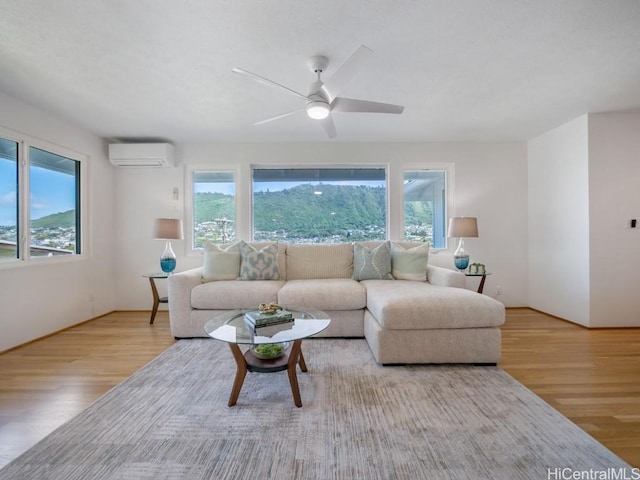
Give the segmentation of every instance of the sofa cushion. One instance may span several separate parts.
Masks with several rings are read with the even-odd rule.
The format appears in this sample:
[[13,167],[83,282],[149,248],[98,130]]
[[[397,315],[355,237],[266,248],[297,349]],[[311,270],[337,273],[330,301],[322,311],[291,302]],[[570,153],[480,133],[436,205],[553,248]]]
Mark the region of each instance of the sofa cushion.
[[391,255],[390,242],[387,241],[372,249],[358,243],[354,244],[354,269],[353,278],[356,280],[379,279],[393,279],[391,272]]
[[277,280],[280,278],[277,260],[278,248],[276,243],[271,244],[260,249],[255,248],[242,240],[239,244],[241,257],[240,272],[239,280]]
[[492,298],[462,288],[442,287],[423,282],[399,280],[368,280],[361,282],[367,288],[367,308],[383,328],[392,329],[447,329],[501,326],[504,322],[504,305]]
[[284,285],[285,281],[279,281],[257,280],[249,282],[245,282],[235,280],[231,281],[220,281],[205,283],[194,287],[191,292],[191,306],[196,309],[219,310],[230,310],[242,308],[250,308],[255,309],[261,303],[266,303],[277,302],[278,291]]
[[429,249],[429,243],[425,243],[411,248],[405,248],[401,243],[393,242],[391,249],[391,254],[392,274],[395,279],[404,280],[423,281],[427,281],[427,268]]
[[278,304],[314,308],[327,311],[338,310],[352,310],[363,309],[366,304],[366,292],[364,287],[353,279],[333,279],[288,280],[278,293]]
[[220,280],[234,280],[239,277],[241,256],[238,242],[230,245],[222,245],[208,244],[204,246],[204,255],[202,279],[205,282]]
[[339,244],[287,244],[286,251],[287,279],[293,280],[304,279],[351,278],[353,273],[353,245],[349,243],[343,243]]

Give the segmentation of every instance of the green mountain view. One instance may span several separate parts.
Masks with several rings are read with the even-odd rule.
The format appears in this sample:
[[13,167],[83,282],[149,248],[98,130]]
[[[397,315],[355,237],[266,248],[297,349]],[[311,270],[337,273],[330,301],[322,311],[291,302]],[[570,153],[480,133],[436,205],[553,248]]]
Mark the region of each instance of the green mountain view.
[[[316,241],[352,241],[386,238],[386,196],[384,187],[353,186],[324,184],[317,185],[303,184],[291,188],[273,192],[268,191],[256,193],[254,197],[254,240],[272,240],[279,239],[291,241],[312,239]],[[195,217],[195,243],[199,248],[206,241],[225,241],[233,239],[235,215],[235,198],[231,195],[200,192],[195,195],[194,213]],[[67,248],[74,240],[67,231],[75,226],[75,209],[46,216],[32,221],[33,241],[38,244]],[[427,202],[405,202],[404,208],[405,222],[405,237],[424,241],[429,239],[432,220],[431,205]],[[0,239],[15,240],[15,227],[1,227]],[[225,237],[223,231],[225,223],[230,237]]]
[[60,227],[69,228],[75,226],[75,210],[70,210],[53,214],[42,217],[38,219],[32,220],[31,225],[34,228],[55,228]]
[[[289,239],[339,236],[342,240],[384,237],[384,229],[386,222],[386,196],[384,187],[332,185],[323,184],[317,185],[303,184],[284,190],[273,192],[257,192],[254,197],[254,229],[256,237]],[[197,193],[195,199],[195,225],[223,218],[233,221],[235,201],[233,196],[216,193]],[[424,202],[406,202],[405,207],[405,221],[407,225],[430,225],[432,218],[430,206]]]

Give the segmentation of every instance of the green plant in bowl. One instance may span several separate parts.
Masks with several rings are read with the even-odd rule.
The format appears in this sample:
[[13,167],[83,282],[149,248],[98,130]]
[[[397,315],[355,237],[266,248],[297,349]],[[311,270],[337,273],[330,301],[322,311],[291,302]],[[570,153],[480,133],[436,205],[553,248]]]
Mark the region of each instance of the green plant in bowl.
[[270,343],[268,344],[264,344],[258,345],[254,348],[254,352],[261,358],[266,359],[273,359],[281,356],[284,351],[284,347],[282,344],[274,343]]

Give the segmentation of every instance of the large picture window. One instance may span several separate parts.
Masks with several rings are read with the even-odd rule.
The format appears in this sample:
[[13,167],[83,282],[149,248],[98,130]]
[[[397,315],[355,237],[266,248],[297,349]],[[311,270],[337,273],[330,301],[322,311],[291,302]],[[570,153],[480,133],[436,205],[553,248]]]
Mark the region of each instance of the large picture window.
[[384,240],[387,235],[387,201],[386,172],[384,168],[253,168],[253,237],[254,241],[275,240],[298,242],[334,243],[347,241]]
[[446,234],[445,230],[446,216],[446,175],[444,170],[412,170],[404,172],[403,200],[404,214],[404,240],[411,241],[429,242],[435,248],[446,248]]
[[81,253],[81,227],[80,223],[81,161],[32,145],[25,141],[16,141],[12,139],[0,138],[0,261],[46,257],[75,255]]
[[226,243],[236,240],[236,229],[235,172],[193,171],[193,249],[202,249],[206,242],[215,243]]

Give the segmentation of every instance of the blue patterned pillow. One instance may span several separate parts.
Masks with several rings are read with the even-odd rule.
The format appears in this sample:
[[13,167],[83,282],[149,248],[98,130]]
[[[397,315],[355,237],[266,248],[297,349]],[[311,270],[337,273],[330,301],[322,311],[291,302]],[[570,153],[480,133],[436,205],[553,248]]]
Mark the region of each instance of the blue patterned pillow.
[[242,240],[239,245],[241,255],[240,280],[276,280],[280,279],[277,260],[278,247],[275,243],[258,250]]
[[354,244],[354,268],[353,279],[357,280],[378,279],[393,279],[391,272],[391,253],[390,242],[387,241],[372,250],[359,244]]

